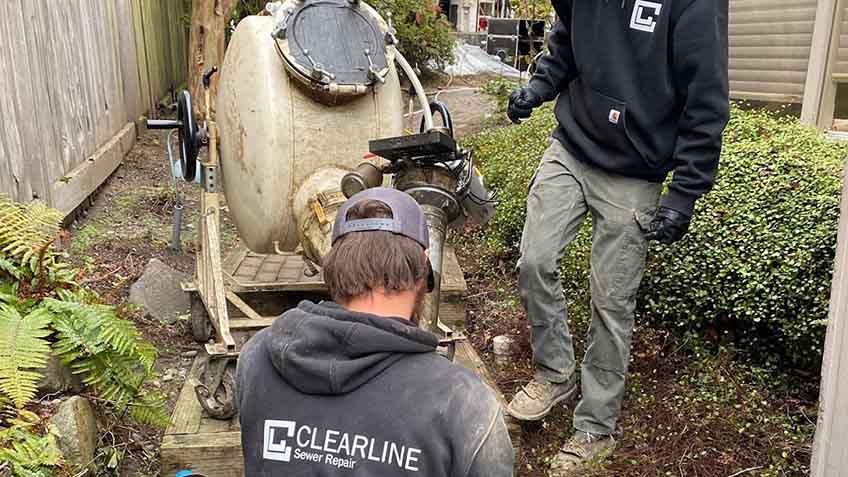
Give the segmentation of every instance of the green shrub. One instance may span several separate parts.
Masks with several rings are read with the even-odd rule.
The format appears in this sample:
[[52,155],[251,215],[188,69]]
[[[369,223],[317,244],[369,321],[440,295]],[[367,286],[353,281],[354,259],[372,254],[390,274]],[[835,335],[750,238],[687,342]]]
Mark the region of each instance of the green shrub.
[[[640,294],[639,313],[658,324],[700,337],[725,334],[743,350],[767,358],[788,358],[788,363],[814,369],[820,363],[827,313],[841,191],[843,158],[848,150],[844,145],[827,141],[818,132],[800,125],[796,119],[762,111],[747,111],[735,106],[726,133],[716,187],[698,203],[690,232],[682,242],[669,247],[651,244],[647,271]],[[498,190],[502,201],[487,234],[488,243],[500,253],[516,257],[524,219],[527,184],[547,144],[549,135],[556,123],[549,106],[541,109],[522,125],[486,131],[466,141],[474,150],[486,180]],[[585,305],[590,244],[588,227],[584,227],[563,261],[565,292],[571,297],[582,297]]]
[[446,18],[439,9],[438,3],[433,0],[365,0],[376,9],[387,19],[390,12],[393,24],[396,29],[401,51],[408,61],[414,66],[425,69],[431,64],[441,69],[453,59],[454,40],[451,34],[451,28]]

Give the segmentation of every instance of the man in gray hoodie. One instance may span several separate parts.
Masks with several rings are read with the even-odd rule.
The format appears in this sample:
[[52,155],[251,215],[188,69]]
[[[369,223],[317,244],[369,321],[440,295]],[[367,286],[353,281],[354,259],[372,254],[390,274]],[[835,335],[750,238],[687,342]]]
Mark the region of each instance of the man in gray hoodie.
[[305,300],[246,343],[237,365],[237,388],[246,476],[414,476],[491,477],[512,476],[514,455],[500,405],[493,392],[472,373],[436,354],[438,338],[416,326],[422,300],[433,280],[426,252],[429,242],[426,221],[420,206],[407,194],[393,189],[377,188],[364,191],[350,198],[339,210],[333,232],[333,247],[323,263],[324,278],[334,302],[312,303]]

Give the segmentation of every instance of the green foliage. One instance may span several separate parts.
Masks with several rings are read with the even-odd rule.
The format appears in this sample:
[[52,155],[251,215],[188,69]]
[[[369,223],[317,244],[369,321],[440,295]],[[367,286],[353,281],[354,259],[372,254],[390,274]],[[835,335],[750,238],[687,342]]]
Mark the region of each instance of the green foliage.
[[721,331],[748,350],[773,352],[787,356],[796,364],[815,369],[819,364],[823,346],[835,248],[845,145],[824,140],[817,130],[801,126],[796,119],[761,111],[745,111],[734,107],[733,117],[726,131],[721,165],[715,189],[698,203],[693,225],[687,238],[674,247],[653,247],[641,295],[641,309],[658,322],[672,325],[685,332]]
[[91,249],[95,242],[99,234],[99,232],[96,226],[90,224],[81,228],[75,233],[70,246],[70,252],[75,255],[80,255]]
[[506,99],[511,92],[520,85],[516,82],[506,78],[497,78],[487,82],[480,87],[480,90],[485,93],[491,95],[496,96],[502,99]]
[[549,0],[518,0],[511,4],[513,11],[513,16],[516,18],[541,19],[547,20],[553,17],[554,12],[552,4]]
[[465,145],[474,149],[476,158],[487,183],[498,190],[500,203],[496,214],[489,226],[487,233],[487,242],[499,253],[512,254],[517,253],[525,216],[525,205],[529,182],[545,150],[549,146],[550,134],[557,124],[550,105],[545,105],[523,124],[486,130],[466,141]]
[[78,272],[62,261],[63,256],[53,250],[52,243],[59,229],[60,213],[37,203],[25,205],[16,204],[0,196],[0,335],[0,395],[3,414],[20,414],[22,408],[35,396],[37,385],[42,376],[39,372],[52,349],[105,402],[118,413],[126,412],[139,422],[165,426],[168,420],[162,395],[144,390],[142,386],[152,373],[156,355],[154,348],[141,335],[134,323],[118,316],[115,308],[101,302],[96,294],[81,287],[73,281]]
[[[714,190],[699,201],[689,235],[681,242],[669,247],[652,244],[638,310],[657,324],[697,336],[725,337],[750,353],[767,359],[782,358],[791,364],[815,369],[821,358],[831,280],[842,179],[842,161],[847,149],[844,145],[827,141],[816,131],[800,125],[796,119],[762,111],[749,111],[734,105],[730,123],[725,134],[721,164]],[[498,189],[502,203],[487,233],[488,243],[499,253],[516,257],[523,224],[528,183],[546,147],[556,122],[550,106],[545,106],[523,125],[485,131],[466,142],[473,148],[487,182]],[[586,225],[568,249],[563,264],[564,284],[568,297],[581,297],[581,306],[586,306],[590,233]]]
[[519,84],[506,78],[499,78],[487,82],[479,88],[482,92],[496,97],[498,106],[497,111],[499,113],[506,113],[508,105],[508,97],[511,92],[519,86]]
[[52,476],[63,464],[62,454],[58,447],[55,435],[50,432],[38,433],[36,427],[39,420],[38,416],[32,413],[24,412],[8,428],[0,428],[0,462],[10,468],[15,476],[26,477],[45,477]]
[[397,37],[400,43],[399,48],[408,61],[414,66],[425,70],[432,64],[439,68],[444,68],[453,58],[454,40],[451,34],[451,28],[445,16],[440,10],[437,2],[433,0],[365,0],[371,5],[387,20],[390,13],[392,22],[397,31]]
[[45,308],[37,308],[24,316],[14,307],[8,304],[0,304],[0,391],[11,399],[15,406],[20,409],[35,396],[38,382],[43,377],[37,370],[44,367],[50,346],[46,338],[50,333],[48,328],[52,320],[51,314]]
[[7,196],[0,194],[0,280],[4,275],[36,288],[47,283],[58,283],[71,282],[74,275],[67,265],[58,261],[59,255],[54,252],[51,245],[59,229],[59,224],[62,218],[61,213],[39,202],[33,202],[25,205],[12,202]]
[[53,347],[63,362],[70,366],[74,373],[81,375],[84,383],[94,389],[100,398],[108,401],[118,410],[127,409],[132,418],[140,422],[155,425],[167,425],[168,417],[163,404],[163,397],[157,393],[143,392],[142,385],[152,374],[156,356],[156,352],[152,345],[144,340],[132,321],[117,317],[114,307],[98,303],[96,295],[84,290],[73,292],[60,290],[59,299],[47,298],[43,303],[45,308],[53,313],[53,327],[56,331],[57,339]]

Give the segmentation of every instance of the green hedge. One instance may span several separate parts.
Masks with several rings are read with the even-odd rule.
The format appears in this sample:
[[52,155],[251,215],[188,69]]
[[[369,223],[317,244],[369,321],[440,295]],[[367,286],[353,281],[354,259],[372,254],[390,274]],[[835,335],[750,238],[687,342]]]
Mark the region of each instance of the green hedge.
[[[792,365],[813,369],[820,364],[827,313],[841,191],[843,158],[848,150],[845,145],[826,141],[819,132],[800,125],[796,119],[760,110],[746,110],[734,105],[727,131],[715,189],[698,202],[690,233],[679,243],[669,247],[651,244],[647,271],[640,294],[639,313],[644,318],[695,336],[727,337],[741,349],[767,359],[781,358]],[[546,146],[555,123],[550,106],[537,111],[529,121],[521,125],[486,131],[466,142],[477,151],[476,157],[487,180],[499,190],[502,201],[486,237],[496,251],[515,257],[520,239],[528,182]],[[586,305],[588,283],[589,229],[585,226],[563,260],[565,291],[582,306]]]

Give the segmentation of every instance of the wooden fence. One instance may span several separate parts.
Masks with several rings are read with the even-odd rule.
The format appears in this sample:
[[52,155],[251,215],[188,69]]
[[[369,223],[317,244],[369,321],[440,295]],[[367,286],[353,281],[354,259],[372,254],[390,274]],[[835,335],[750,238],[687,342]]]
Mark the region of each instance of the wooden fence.
[[0,191],[19,201],[41,199],[65,213],[70,213],[98,187],[117,167],[135,141],[137,119],[151,110],[170,89],[184,82],[187,72],[187,30],[184,25],[185,3],[181,0],[1,0],[0,5]]

